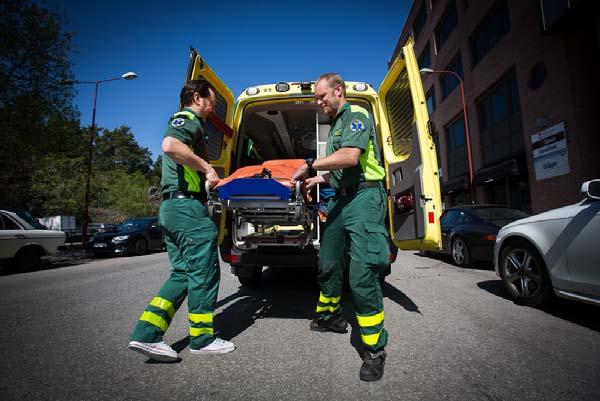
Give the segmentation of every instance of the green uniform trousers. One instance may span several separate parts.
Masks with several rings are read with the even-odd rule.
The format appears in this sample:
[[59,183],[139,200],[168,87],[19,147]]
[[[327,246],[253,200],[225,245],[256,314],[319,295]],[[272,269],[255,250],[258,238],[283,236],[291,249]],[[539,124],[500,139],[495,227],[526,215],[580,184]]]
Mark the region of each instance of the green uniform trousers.
[[378,274],[383,273],[389,262],[388,234],[384,222],[387,208],[386,197],[382,187],[372,187],[361,190],[353,196],[335,197],[328,203],[328,216],[323,235],[319,258],[319,271],[318,278],[321,291],[316,310],[318,316],[324,319],[330,318],[332,314],[340,312],[340,303],[343,278],[347,257],[349,257],[349,280],[362,340],[366,348],[375,352],[386,345],[388,336],[384,326],[383,298]]
[[157,296],[153,298],[141,316],[133,333],[131,339],[135,341],[154,343],[161,341],[174,315],[187,296],[190,327],[190,349],[199,349],[211,343],[214,339],[213,315],[217,298],[220,276],[217,246],[217,228],[208,216],[206,206],[194,199],[170,199],[162,203],[159,214],[159,222],[164,231],[164,237],[172,269],[169,277],[160,290]]

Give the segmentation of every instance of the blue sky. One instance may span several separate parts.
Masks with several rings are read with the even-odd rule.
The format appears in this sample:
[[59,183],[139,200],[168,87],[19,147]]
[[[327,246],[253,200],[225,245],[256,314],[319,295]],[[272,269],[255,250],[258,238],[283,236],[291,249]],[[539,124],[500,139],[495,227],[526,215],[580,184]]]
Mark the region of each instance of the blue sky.
[[[49,7],[57,6],[67,21],[66,30],[74,33],[72,59],[74,72],[78,80],[98,80],[112,78],[132,70],[138,74],[138,79],[130,81],[122,80],[100,84],[96,120],[97,125],[111,129],[124,125],[130,127],[140,145],[150,149],[154,160],[161,152],[160,146],[167,119],[178,108],[178,96],[188,64],[190,46],[194,47],[230,88],[236,98],[247,86],[284,81],[314,80],[320,73],[337,71],[347,80],[366,81],[378,87],[387,70],[387,64],[393,52],[412,2],[408,0],[373,0],[366,2],[336,1],[224,1],[168,2],[153,0],[107,1],[51,0],[46,3]],[[79,85],[75,103],[81,114],[82,125],[91,125],[94,85]]]

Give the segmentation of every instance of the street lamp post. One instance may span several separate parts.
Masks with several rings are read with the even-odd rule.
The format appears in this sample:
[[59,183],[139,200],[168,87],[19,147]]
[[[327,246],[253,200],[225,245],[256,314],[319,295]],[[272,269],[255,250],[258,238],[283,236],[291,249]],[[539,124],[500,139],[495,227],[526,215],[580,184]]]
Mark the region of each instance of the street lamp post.
[[88,240],[88,235],[87,231],[89,219],[88,215],[90,194],[90,184],[92,172],[93,147],[95,128],[96,107],[98,88],[100,83],[123,79],[130,80],[137,78],[137,74],[133,72],[128,72],[120,76],[111,79],[92,81],[75,81],[72,83],[83,84],[95,84],[94,104],[93,107],[92,121],[89,144],[88,151],[87,171],[86,180],[86,185],[83,211],[82,232],[82,247],[86,247]]
[[443,74],[450,74],[457,78],[460,84],[463,113],[467,150],[469,169],[469,185],[471,193],[472,199],[472,204],[476,203],[474,183],[473,180],[474,177],[470,138],[470,134],[469,130],[467,114],[467,107],[465,97],[463,81],[459,74],[453,71],[445,70],[434,70],[430,68],[422,68],[420,70],[421,74],[430,74],[434,73]]

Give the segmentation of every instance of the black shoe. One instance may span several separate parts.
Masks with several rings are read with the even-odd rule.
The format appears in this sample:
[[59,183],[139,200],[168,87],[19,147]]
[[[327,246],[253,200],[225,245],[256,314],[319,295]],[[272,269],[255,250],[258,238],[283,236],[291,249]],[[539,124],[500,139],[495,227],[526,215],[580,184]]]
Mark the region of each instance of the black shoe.
[[338,333],[346,333],[347,331],[348,322],[345,320],[341,314],[333,314],[329,319],[325,320],[319,317],[315,317],[310,324],[310,329],[314,331],[323,332],[330,331]]
[[382,349],[375,353],[371,353],[370,351],[365,351],[363,358],[363,363],[361,367],[359,376],[361,381],[375,381],[379,380],[383,376],[386,353],[384,349]]

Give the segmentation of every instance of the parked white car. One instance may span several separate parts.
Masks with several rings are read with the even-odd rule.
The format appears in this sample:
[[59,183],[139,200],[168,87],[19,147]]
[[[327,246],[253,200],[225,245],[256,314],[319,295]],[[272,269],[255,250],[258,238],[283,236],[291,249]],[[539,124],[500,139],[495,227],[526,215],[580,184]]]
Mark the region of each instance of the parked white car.
[[0,210],[0,259],[5,260],[10,259],[14,259],[16,268],[21,271],[29,270],[39,265],[41,261],[41,257],[58,252],[58,246],[65,244],[65,233],[61,231],[47,230],[37,229],[13,212],[5,210]]
[[584,182],[581,190],[585,199],[572,205],[552,210],[508,224],[499,231],[494,248],[494,262],[497,276],[501,277],[512,298],[517,302],[533,306],[539,306],[549,299],[553,292],[560,297],[578,300],[600,306],[600,179]]

